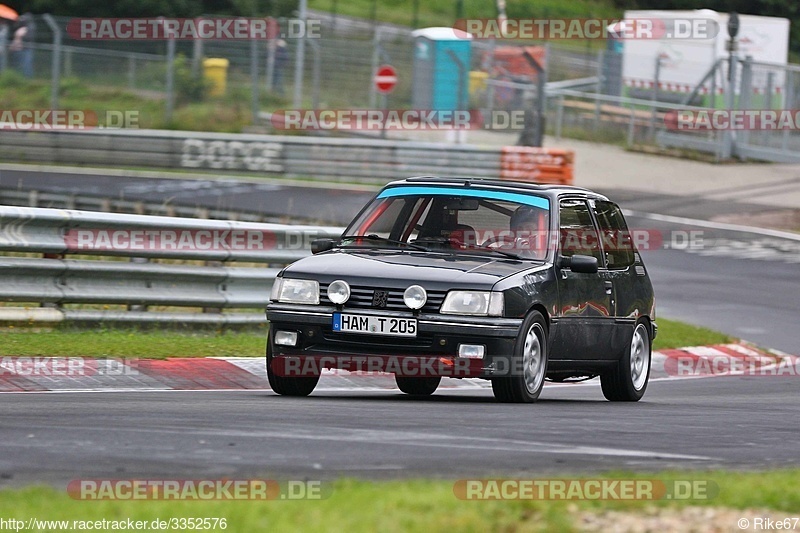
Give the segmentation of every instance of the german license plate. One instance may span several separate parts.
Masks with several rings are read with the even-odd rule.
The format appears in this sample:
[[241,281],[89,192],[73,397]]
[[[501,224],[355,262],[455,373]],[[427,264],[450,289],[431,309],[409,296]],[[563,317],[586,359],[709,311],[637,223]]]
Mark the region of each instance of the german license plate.
[[415,337],[417,332],[417,319],[372,316],[348,314],[344,313],[334,313],[332,329],[336,332],[357,333],[392,336]]

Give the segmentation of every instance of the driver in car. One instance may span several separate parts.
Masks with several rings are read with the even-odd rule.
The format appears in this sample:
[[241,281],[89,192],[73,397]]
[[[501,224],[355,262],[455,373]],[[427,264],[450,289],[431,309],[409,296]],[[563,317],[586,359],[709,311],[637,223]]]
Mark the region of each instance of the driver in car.
[[521,206],[512,213],[510,220],[510,229],[512,236],[514,252],[526,257],[543,258],[546,254],[545,240],[546,226],[544,222],[544,215],[541,209],[528,206]]

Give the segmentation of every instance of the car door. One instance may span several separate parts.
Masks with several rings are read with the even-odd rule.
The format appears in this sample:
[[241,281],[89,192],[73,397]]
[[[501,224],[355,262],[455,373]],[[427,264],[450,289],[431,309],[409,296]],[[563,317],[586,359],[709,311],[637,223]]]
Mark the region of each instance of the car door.
[[611,311],[614,318],[615,329],[612,335],[611,353],[620,353],[630,341],[636,319],[647,310],[648,302],[644,301],[643,294],[638,288],[638,276],[634,269],[635,257],[633,241],[620,208],[610,201],[591,200],[590,204],[599,228],[606,266],[603,273],[604,279],[611,283]]
[[554,332],[553,345],[554,357],[570,360],[594,360],[610,358],[611,338],[614,327],[614,316],[612,308],[612,290],[595,221],[587,200],[582,198],[562,198],[559,204],[559,254],[567,258],[577,254],[595,257],[598,261],[598,273],[584,273],[574,272],[567,266],[557,267],[559,305],[558,310],[558,325]]

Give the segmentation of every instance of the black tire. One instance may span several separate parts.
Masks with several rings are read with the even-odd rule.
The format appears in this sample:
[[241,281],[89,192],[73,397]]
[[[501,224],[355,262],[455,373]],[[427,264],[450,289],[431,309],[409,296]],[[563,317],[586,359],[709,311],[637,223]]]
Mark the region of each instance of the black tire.
[[601,386],[605,398],[610,401],[639,401],[645,393],[649,379],[652,356],[652,345],[651,330],[647,321],[643,320],[636,323],[630,344],[613,370],[601,375]]
[[498,401],[506,403],[533,403],[538,399],[544,383],[547,369],[548,357],[548,345],[547,324],[541,313],[537,311],[531,311],[523,323],[515,343],[513,356],[510,362],[510,376],[493,378],[491,382],[494,395]]
[[319,375],[308,377],[289,377],[277,375],[272,368],[272,336],[270,332],[268,337],[266,351],[266,366],[268,381],[273,391],[280,395],[300,397],[308,396],[315,388],[319,380]]
[[395,380],[398,387],[402,392],[411,395],[425,396],[433,394],[439,386],[442,377],[403,377],[395,375]]

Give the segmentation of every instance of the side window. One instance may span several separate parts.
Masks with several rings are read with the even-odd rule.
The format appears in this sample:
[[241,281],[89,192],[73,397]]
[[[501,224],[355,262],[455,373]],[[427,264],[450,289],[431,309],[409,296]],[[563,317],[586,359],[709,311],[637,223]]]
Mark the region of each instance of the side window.
[[598,236],[588,207],[585,201],[577,199],[561,200],[560,207],[560,253],[567,257],[577,254],[596,257],[600,266],[604,265]]
[[634,250],[631,236],[621,211],[617,205],[606,201],[595,201],[594,210],[600,228],[602,241],[609,269],[619,269],[628,267],[634,263]]

